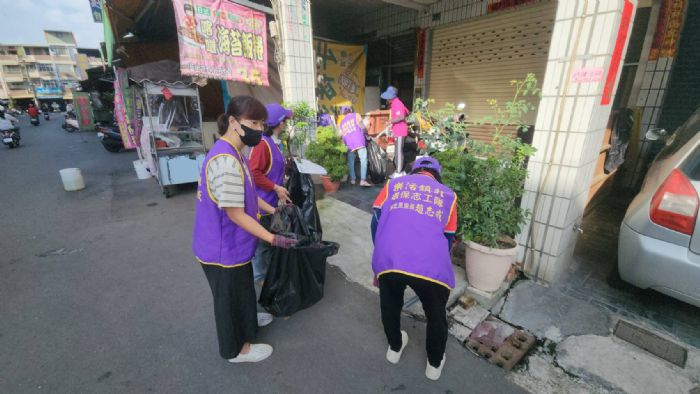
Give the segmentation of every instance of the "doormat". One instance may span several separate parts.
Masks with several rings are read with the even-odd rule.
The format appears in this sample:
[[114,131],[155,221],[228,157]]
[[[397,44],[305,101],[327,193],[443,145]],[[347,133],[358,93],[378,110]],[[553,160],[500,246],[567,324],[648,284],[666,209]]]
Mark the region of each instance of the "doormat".
[[624,340],[630,343],[680,367],[684,369],[687,359],[687,350],[679,345],[674,343],[655,334],[648,330],[628,322],[620,320],[616,326],[613,334],[619,338]]

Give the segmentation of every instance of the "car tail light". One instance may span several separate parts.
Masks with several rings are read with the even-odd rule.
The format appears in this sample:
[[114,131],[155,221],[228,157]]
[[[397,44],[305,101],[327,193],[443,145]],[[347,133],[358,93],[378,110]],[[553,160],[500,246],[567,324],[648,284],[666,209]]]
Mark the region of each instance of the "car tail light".
[[685,234],[692,235],[694,230],[696,217],[698,210],[698,196],[694,187],[685,175],[679,169],[673,169],[670,174],[654,195],[651,202],[650,215],[651,221],[659,225]]

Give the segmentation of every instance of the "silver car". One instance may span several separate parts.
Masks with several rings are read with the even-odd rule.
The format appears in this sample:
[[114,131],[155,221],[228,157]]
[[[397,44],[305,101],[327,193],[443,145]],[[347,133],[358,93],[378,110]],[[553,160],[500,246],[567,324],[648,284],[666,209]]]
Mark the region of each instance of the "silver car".
[[[700,306],[700,221],[697,221],[700,189],[700,108],[672,136],[661,151],[648,171],[641,190],[629,206],[621,226],[618,251],[618,270],[623,280],[643,289],[650,288],[696,306]],[[648,139],[658,138],[659,134],[652,131],[646,135]]]

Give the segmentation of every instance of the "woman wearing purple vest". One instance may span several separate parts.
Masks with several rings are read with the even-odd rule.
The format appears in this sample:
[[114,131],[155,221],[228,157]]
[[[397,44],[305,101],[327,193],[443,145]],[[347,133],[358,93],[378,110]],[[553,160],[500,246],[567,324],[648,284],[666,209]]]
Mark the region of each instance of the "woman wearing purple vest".
[[344,106],[341,110],[343,117],[339,123],[340,135],[348,150],[347,158],[348,160],[349,178],[350,184],[355,184],[356,175],[355,170],[355,159],[357,155],[360,159],[360,167],[361,171],[360,182],[360,186],[367,187],[372,185],[366,181],[367,169],[367,155],[365,133],[366,128],[363,123],[362,118],[358,113],[354,113],[350,107]]
[[427,318],[427,331],[426,346],[427,354],[426,377],[433,380],[439,379],[445,360],[445,351],[448,332],[446,306],[450,291],[454,286],[455,282],[450,255],[451,246],[457,226],[456,195],[451,189],[443,185],[440,178],[441,167],[437,160],[428,156],[416,158],[410,175],[393,179],[388,182],[375,200],[372,227],[374,246],[372,266],[380,292],[380,304],[382,321],[389,345],[386,356],[387,361],[397,364],[408,341],[408,334],[400,329],[400,320],[405,286],[411,287],[420,299]]
[[[266,129],[262,137],[261,143],[250,150],[249,163],[258,196],[273,207],[277,207],[280,201],[284,204],[291,202],[288,190],[283,186],[285,173],[285,158],[283,154],[279,137],[286,125],[286,120],[293,116],[292,111],[274,103],[266,105],[267,114]],[[267,269],[267,262],[262,260],[262,253],[263,249],[260,244],[253,260],[253,272],[255,282],[261,285],[266,275]]]
[[[262,361],[271,355],[272,347],[265,344],[250,344],[257,332],[258,320],[251,262],[259,239],[278,247],[288,248],[295,244],[296,240],[272,234],[259,225],[260,210],[270,214],[276,210],[257,195],[246,157],[240,153],[245,146],[253,147],[260,142],[264,122],[267,117],[266,109],[259,101],[249,96],[238,96],[231,99],[226,112],[219,118],[219,132],[221,136],[208,153],[202,167],[198,184],[193,239],[193,253],[203,269],[212,291],[217,334],[220,356],[234,363]],[[260,326],[268,324],[271,320],[269,316],[263,316]]]

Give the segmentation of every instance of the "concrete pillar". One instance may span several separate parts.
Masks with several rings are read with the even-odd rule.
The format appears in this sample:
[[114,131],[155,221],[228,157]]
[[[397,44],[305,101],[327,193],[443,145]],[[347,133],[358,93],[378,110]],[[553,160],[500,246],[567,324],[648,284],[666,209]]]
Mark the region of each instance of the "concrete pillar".
[[[576,230],[582,216],[610,112],[636,9],[637,0],[559,0],[545,76],[542,82],[542,98],[538,111],[533,142],[538,151],[528,164],[529,176],[521,205],[534,213],[517,238],[520,248],[519,260],[525,262],[525,270],[528,275],[547,281],[555,279],[571,262],[577,234]],[[621,23],[626,17],[628,24]]]
[[306,102],[315,108],[315,62],[313,54],[313,39],[310,10],[311,5],[309,0],[277,0],[272,2],[275,11],[277,23],[277,31],[281,48],[279,52],[280,72],[282,83],[283,95],[285,102]]

